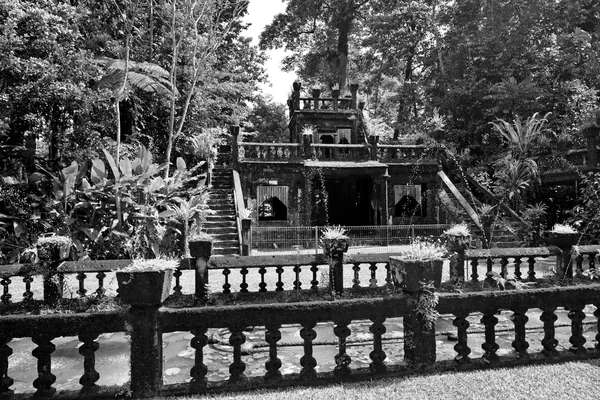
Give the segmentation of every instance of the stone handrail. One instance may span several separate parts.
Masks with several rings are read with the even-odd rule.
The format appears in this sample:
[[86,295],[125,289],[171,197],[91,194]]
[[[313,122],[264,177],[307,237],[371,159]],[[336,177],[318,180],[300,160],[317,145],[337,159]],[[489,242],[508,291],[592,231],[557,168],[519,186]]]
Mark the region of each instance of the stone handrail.
[[239,161],[250,160],[275,161],[284,161],[301,158],[302,156],[301,152],[302,148],[299,143],[265,143],[241,142],[238,145]]
[[243,254],[242,249],[242,218],[245,212],[246,207],[243,196],[241,181],[240,176],[238,171],[234,170],[233,171],[234,199],[235,206],[236,212],[236,221],[237,231],[239,243],[239,254]]
[[452,194],[457,200],[465,211],[469,217],[478,228],[483,232],[483,227],[476,212],[460,192],[454,185],[448,177],[443,171],[439,171],[438,176],[443,184],[449,189]]
[[311,144],[312,151],[315,155],[317,159],[322,160],[356,161],[363,160],[368,160],[370,157],[369,147],[364,144]]
[[387,163],[413,163],[417,160],[422,159],[426,148],[424,145],[401,145],[377,144],[377,159],[382,162]]

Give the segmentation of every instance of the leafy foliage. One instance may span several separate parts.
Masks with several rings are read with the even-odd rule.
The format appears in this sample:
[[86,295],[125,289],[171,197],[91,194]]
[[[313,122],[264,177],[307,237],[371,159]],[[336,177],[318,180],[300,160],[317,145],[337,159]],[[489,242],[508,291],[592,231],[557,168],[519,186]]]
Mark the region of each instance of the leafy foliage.
[[590,173],[582,178],[582,185],[580,191],[580,202],[571,211],[572,216],[570,221],[577,229],[580,233],[585,234],[597,241],[600,236],[600,173]]

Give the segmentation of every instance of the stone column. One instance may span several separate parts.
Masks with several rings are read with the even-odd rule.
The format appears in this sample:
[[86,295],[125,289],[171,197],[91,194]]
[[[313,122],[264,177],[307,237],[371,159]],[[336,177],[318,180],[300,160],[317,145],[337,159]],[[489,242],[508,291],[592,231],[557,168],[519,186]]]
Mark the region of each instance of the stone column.
[[321,89],[315,89],[317,88],[313,89],[312,88],[312,93],[314,104],[314,109],[317,110],[319,109],[319,100],[321,92]]
[[241,220],[242,238],[242,256],[249,256],[251,251],[250,247],[251,245],[250,239],[251,231],[251,226],[252,220],[249,218],[244,218]]
[[334,89],[332,90],[333,104],[333,111],[338,111],[339,107],[339,100],[340,90],[338,89]]
[[209,282],[208,271],[208,263],[212,253],[212,241],[208,240],[201,240],[197,241],[190,241],[189,243],[191,259],[193,263],[192,265],[195,269],[195,294],[196,300],[203,301],[207,299],[207,287]]
[[132,397],[136,398],[156,396],[161,388],[163,382],[162,377],[163,354],[162,337],[162,333],[159,328],[158,317],[158,310],[161,304],[155,305],[143,305],[131,304],[128,321],[131,326],[131,383]]
[[301,83],[299,82],[294,82],[293,85],[293,110],[299,110],[300,108],[300,97]]
[[39,271],[43,274],[43,294],[44,302],[50,305],[56,305],[62,296],[64,288],[64,280],[63,275],[57,273],[58,266],[69,257],[72,244],[70,238],[61,236],[53,236],[39,239],[36,245],[38,256]]

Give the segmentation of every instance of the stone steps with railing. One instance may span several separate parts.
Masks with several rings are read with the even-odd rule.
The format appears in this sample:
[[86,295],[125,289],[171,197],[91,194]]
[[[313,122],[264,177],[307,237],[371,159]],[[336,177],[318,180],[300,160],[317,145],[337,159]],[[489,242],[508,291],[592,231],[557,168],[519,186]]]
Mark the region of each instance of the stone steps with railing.
[[208,215],[203,229],[214,238],[214,253],[220,255],[232,255],[239,254],[239,239],[236,221],[236,211],[233,196],[233,181],[231,169],[216,167],[213,171],[209,193],[208,206],[210,210],[214,211],[214,215]]

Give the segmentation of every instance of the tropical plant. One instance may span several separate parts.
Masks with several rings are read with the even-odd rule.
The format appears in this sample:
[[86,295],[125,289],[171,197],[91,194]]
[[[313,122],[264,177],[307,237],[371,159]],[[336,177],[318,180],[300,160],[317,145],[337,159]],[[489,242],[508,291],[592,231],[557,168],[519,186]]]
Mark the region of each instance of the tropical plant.
[[464,222],[460,222],[462,223],[452,225],[451,227],[443,232],[444,235],[468,236],[471,234],[469,226]]
[[569,234],[573,234],[578,232],[575,228],[568,224],[555,224],[551,230],[551,232],[556,233]]
[[411,240],[410,244],[402,252],[400,259],[407,261],[428,261],[444,259],[448,253],[448,249],[441,242],[419,237],[418,237]]
[[509,147],[515,154],[519,158],[530,156],[536,146],[543,146],[548,143],[548,139],[544,134],[544,126],[550,113],[548,113],[543,117],[539,117],[539,113],[535,113],[524,121],[518,116],[510,123],[502,119],[490,123],[493,127],[508,143]]
[[597,241],[600,236],[600,173],[593,173],[591,172],[582,178],[580,189],[580,195],[578,203],[570,212],[572,216],[569,221],[574,226],[583,234],[595,239]]

